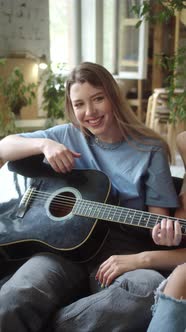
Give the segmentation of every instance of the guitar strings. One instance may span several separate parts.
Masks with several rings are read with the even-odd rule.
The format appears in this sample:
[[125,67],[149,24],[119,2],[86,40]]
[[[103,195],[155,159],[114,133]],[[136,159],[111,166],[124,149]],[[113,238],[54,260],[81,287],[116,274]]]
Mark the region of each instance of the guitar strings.
[[[115,218],[122,223],[126,221],[120,218],[126,218],[130,217],[131,219],[130,223],[136,225],[140,226],[141,221],[147,225],[145,227],[153,228],[153,226],[159,222],[162,218],[167,218],[167,216],[161,215],[152,214],[148,212],[132,209],[124,208],[126,207],[115,206],[108,204],[81,199],[70,196],[58,194],[52,198],[51,203],[52,208],[61,208],[62,206],[70,208],[74,207],[75,203],[81,203],[82,207],[81,208],[90,210],[95,209],[95,217],[102,214],[103,219],[103,213],[107,212],[108,216],[107,220],[110,220],[112,218],[109,215],[113,214],[114,218]],[[35,189],[31,192],[29,199],[31,202],[35,199],[40,200],[45,200],[52,195],[51,194],[43,191],[39,191]],[[179,219],[179,221],[182,226],[186,226],[186,221],[183,219]],[[169,218],[174,221],[178,218],[170,217]],[[138,219],[138,222],[134,224],[134,219]],[[99,211],[97,213],[96,210],[98,207]],[[110,221],[115,221],[114,219]],[[87,216],[87,214],[84,215]]]
[[[115,210],[112,212],[116,213],[115,209],[128,210],[127,214],[132,213],[138,215],[139,213],[139,217],[142,214],[146,214],[147,217],[154,217],[157,222],[157,218],[167,218],[167,216],[161,215],[152,214],[148,212],[132,209],[128,209],[124,207],[114,206],[110,204],[106,204],[98,202],[93,202],[88,200],[78,199],[77,198],[75,199],[71,197],[64,196],[60,194],[57,195],[53,197],[53,201],[51,201],[51,204],[61,207],[61,202],[64,203],[64,201],[69,202],[70,202],[70,205],[67,206],[72,207],[73,207],[76,202],[80,202],[88,205],[89,209],[90,207],[90,205],[99,205],[99,208],[102,207],[102,209],[106,209],[110,208],[111,210]],[[43,195],[50,197],[51,195],[51,193],[41,192],[43,191],[36,191],[35,189],[36,196],[35,194],[36,199],[40,194],[42,194],[42,198],[43,200]],[[178,220],[183,223],[184,226],[186,221],[184,219],[180,219]],[[177,220],[177,218],[172,217],[168,217],[171,218],[173,220]],[[59,204],[56,204],[58,200]],[[125,211],[120,211],[120,213]]]

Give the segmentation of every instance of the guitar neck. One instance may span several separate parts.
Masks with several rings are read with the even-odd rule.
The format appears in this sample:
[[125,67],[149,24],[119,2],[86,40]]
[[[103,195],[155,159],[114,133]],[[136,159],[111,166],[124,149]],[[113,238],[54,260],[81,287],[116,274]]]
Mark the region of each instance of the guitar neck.
[[[140,227],[151,229],[164,218],[167,218],[167,216],[147,212],[118,206],[114,206],[114,205],[96,202],[80,199],[78,199],[75,204],[73,208],[73,214],[81,216],[86,217],[103,220],[112,222]],[[182,227],[183,233],[186,233],[186,220],[180,218],[179,221]],[[173,217],[168,218],[176,222],[177,219]]]

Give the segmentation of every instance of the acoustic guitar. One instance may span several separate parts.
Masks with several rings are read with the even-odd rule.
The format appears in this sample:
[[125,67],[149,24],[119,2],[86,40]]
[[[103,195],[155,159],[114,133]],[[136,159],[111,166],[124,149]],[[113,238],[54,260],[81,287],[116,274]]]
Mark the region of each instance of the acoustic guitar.
[[[152,229],[156,223],[160,222],[164,216],[118,206],[116,200],[113,205],[112,187],[109,179],[103,172],[95,170],[73,170],[71,173],[63,175],[55,172],[50,166],[43,162],[41,156],[38,156],[7,163],[0,169],[0,249],[11,259],[15,259],[28,257],[36,252],[42,251],[59,252],[68,257],[74,260],[81,261],[88,260],[98,252],[102,245],[109,231],[109,223],[111,222]],[[186,227],[186,220],[180,220],[181,225],[184,233]]]

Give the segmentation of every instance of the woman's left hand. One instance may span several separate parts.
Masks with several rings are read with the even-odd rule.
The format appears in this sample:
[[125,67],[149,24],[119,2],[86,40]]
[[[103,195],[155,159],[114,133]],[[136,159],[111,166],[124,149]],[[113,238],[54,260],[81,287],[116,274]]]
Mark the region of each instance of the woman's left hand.
[[163,218],[161,222],[154,226],[152,233],[152,237],[154,241],[157,245],[174,246],[178,246],[180,243],[182,238],[182,234],[181,227],[178,221],[173,222],[171,219],[170,219]]
[[133,254],[135,255],[114,255],[109,258],[104,262],[101,264],[98,270],[95,278],[99,281],[102,286],[102,287],[106,287],[110,285],[115,278],[126,272],[140,268],[138,265],[139,265],[139,261],[138,254]]

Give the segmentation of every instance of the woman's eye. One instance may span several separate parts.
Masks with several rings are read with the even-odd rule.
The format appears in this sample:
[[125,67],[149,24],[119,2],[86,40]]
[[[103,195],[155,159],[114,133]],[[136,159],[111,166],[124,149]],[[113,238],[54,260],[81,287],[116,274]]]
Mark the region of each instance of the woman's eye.
[[76,109],[81,107],[83,104],[84,103],[77,103],[79,104],[74,104],[74,108],[76,108]]
[[104,96],[99,96],[95,98],[96,103],[97,102],[101,102],[104,98]]

